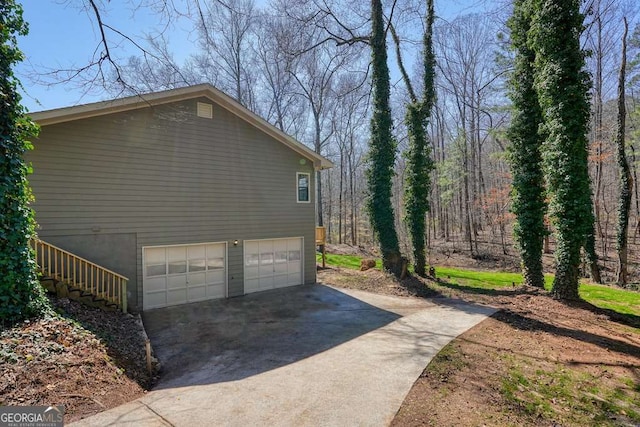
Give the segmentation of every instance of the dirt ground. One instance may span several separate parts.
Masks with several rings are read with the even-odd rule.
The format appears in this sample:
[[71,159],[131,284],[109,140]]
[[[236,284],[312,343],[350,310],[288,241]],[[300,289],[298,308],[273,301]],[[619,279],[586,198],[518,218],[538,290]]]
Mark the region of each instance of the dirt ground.
[[453,341],[426,368],[411,390],[391,426],[594,426],[607,425],[640,426],[640,318],[633,316],[619,316],[584,303],[569,306],[554,300],[544,291],[521,287],[497,291],[482,291],[419,278],[411,278],[401,282],[378,270],[358,271],[339,269],[319,270],[319,281],[333,285],[401,296],[411,295],[432,297],[436,303],[439,296],[459,298],[469,302],[494,306],[500,311]]
[[66,299],[51,298],[51,302],[57,314],[20,324],[0,331],[0,405],[65,405],[65,424],[133,400],[144,394],[153,381],[146,370],[146,356],[141,326],[135,317],[117,312],[106,312]]

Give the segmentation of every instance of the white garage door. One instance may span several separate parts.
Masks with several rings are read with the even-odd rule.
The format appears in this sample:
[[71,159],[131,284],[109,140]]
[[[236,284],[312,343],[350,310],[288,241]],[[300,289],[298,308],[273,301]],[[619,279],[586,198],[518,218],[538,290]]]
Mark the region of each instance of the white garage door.
[[247,293],[302,284],[303,280],[303,238],[288,238],[284,239],[244,241],[244,291]]
[[226,296],[226,243],[207,243],[200,244],[148,247],[143,247],[143,309],[145,310],[217,298],[222,298]]

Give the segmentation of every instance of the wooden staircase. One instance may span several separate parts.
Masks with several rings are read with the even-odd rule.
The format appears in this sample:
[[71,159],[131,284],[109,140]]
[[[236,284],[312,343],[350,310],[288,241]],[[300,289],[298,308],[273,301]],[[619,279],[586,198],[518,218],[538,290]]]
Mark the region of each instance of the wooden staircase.
[[31,242],[35,252],[35,259],[41,274],[40,283],[49,291],[55,293],[60,297],[73,299],[88,305],[110,311],[120,310],[127,312],[127,278],[121,275],[37,238]]

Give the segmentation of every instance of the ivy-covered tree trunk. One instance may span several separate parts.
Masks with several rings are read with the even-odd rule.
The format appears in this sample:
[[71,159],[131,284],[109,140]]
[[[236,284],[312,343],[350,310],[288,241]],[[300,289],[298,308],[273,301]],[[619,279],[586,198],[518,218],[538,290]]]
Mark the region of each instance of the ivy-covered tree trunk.
[[374,234],[379,240],[384,268],[399,277],[403,274],[404,262],[400,253],[398,238],[395,228],[393,207],[391,202],[393,169],[395,161],[397,144],[392,135],[392,121],[390,107],[390,87],[384,24],[381,0],[372,0],[372,34],[371,38],[372,60],[373,108],[371,124],[371,137],[367,173],[368,194],[367,207],[371,221]]
[[513,105],[511,124],[508,133],[511,144],[508,152],[512,173],[511,209],[515,216],[514,233],[521,257],[525,285],[543,288],[544,282],[542,258],[544,239],[546,232],[544,217],[546,210],[541,148],[543,139],[539,132],[539,127],[543,120],[541,111],[534,85],[534,67],[535,53],[528,47],[527,38],[533,12],[531,0],[515,0],[513,15],[508,23],[511,33],[512,47],[515,51],[514,70],[510,80],[510,95]]
[[406,121],[409,139],[409,149],[407,153],[407,164],[405,197],[406,221],[413,249],[414,263],[414,270],[416,274],[422,277],[426,276],[426,217],[429,207],[430,173],[432,166],[430,151],[430,147],[427,142],[425,117],[423,111],[422,104],[412,103],[407,106]]
[[27,180],[28,168],[23,159],[23,154],[31,146],[24,138],[35,133],[37,128],[24,114],[17,88],[18,82],[13,73],[12,67],[23,58],[17,44],[16,37],[26,35],[28,31],[27,26],[22,17],[22,8],[12,0],[0,0],[0,100],[2,104],[0,108],[0,303],[0,322],[12,322],[36,315],[44,308],[44,296],[37,279],[34,259],[29,240],[34,236],[34,223],[32,210],[28,206],[31,196]]
[[550,199],[550,217],[557,233],[556,264],[556,273],[552,288],[552,296],[561,299],[578,299],[580,253],[594,220],[591,205],[590,179],[588,173],[588,143],[586,135],[588,130],[589,110],[588,94],[589,78],[584,69],[584,54],[580,47],[580,37],[583,27],[583,17],[579,10],[580,0],[534,0],[534,9],[529,41],[535,55],[535,87],[543,114],[545,138],[543,146],[543,157]]
[[[425,32],[423,38],[423,65],[424,69],[423,98],[421,102],[417,100],[401,61],[398,52],[398,57],[402,72],[413,101],[407,107],[406,122],[409,139],[409,147],[407,153],[407,164],[405,197],[406,221],[413,248],[414,266],[415,273],[422,277],[426,276],[426,216],[429,210],[429,195],[431,186],[430,177],[434,167],[427,132],[427,126],[435,100],[435,90],[434,85],[436,65],[432,39],[434,15],[434,9],[433,0],[427,0],[427,13],[425,21]],[[394,31],[394,38],[399,52],[399,42]]]
[[622,51],[618,87],[618,111],[616,140],[617,152],[617,161],[619,169],[619,195],[616,248],[618,253],[617,281],[620,286],[626,286],[627,282],[627,264],[628,250],[627,246],[628,234],[629,216],[631,204],[633,181],[625,150],[625,128],[626,122],[625,89],[626,51],[626,41],[628,30],[628,24],[626,18],[624,18],[624,32],[622,40]]
[[592,215],[594,219],[594,223],[590,228],[587,233],[585,245],[584,249],[589,267],[591,279],[596,283],[602,283],[602,280],[596,251],[595,226],[595,216],[592,205],[591,207],[592,211],[591,215]]

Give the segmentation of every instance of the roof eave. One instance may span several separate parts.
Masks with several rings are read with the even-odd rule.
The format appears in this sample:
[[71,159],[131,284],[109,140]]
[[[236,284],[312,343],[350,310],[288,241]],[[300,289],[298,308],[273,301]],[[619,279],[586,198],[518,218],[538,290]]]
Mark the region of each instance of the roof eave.
[[333,163],[275,127],[259,116],[244,107],[235,100],[217,89],[211,85],[205,83],[193,86],[134,96],[112,100],[39,112],[30,113],[31,118],[40,125],[44,126],[114,113],[127,111],[191,99],[199,97],[205,97],[256,127],[313,162],[315,168],[320,170],[334,167]]

